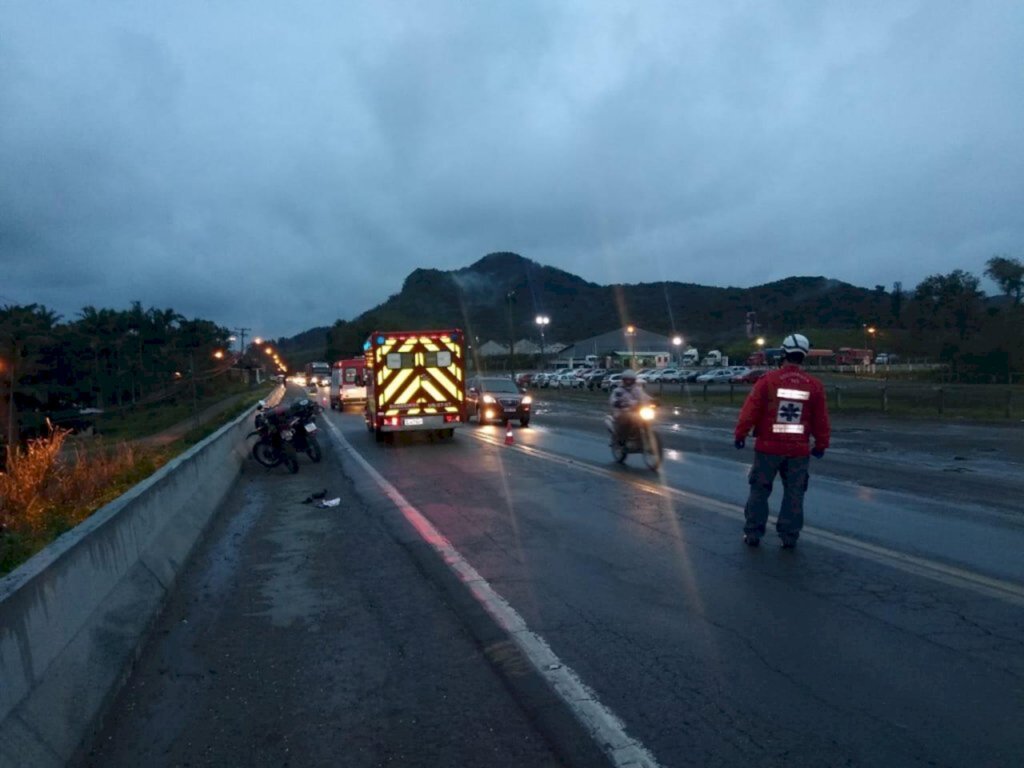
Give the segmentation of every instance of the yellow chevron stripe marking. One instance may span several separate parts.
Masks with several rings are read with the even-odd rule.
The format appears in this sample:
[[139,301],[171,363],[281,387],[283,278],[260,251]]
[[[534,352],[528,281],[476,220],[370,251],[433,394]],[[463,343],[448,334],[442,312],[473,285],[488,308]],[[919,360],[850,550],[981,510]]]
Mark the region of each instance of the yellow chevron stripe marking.
[[383,402],[390,402],[393,396],[414,373],[412,369],[402,369],[396,373],[383,392]]
[[409,384],[395,400],[395,404],[403,404],[412,402],[416,393],[420,388],[420,383],[418,379],[413,379]]
[[436,383],[445,388],[450,396],[438,398],[441,399],[452,399],[457,397],[458,387],[443,374],[444,369],[428,369],[427,372]]
[[421,380],[422,388],[437,402],[443,401],[447,399],[433,384],[430,380]]

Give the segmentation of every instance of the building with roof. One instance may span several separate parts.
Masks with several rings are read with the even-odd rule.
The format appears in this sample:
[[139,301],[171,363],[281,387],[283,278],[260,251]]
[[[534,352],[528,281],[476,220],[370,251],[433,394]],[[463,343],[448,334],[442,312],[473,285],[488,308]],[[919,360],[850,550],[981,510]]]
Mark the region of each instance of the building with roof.
[[559,361],[571,365],[596,359],[596,363],[603,367],[630,367],[634,368],[657,367],[664,367],[669,364],[675,351],[670,337],[644,330],[635,326],[626,326],[619,329],[575,342],[560,352]]

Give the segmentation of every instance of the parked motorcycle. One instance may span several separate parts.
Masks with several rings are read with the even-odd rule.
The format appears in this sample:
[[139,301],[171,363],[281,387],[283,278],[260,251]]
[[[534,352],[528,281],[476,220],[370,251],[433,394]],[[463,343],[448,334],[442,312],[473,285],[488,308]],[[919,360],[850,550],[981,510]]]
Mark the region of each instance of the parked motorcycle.
[[606,415],[605,420],[605,425],[609,433],[610,444],[613,457],[618,463],[624,463],[628,454],[635,453],[641,453],[647,466],[652,470],[656,471],[661,467],[663,450],[661,439],[654,428],[655,410],[654,405],[643,405],[637,412],[638,418],[633,419],[633,425],[624,442],[616,441],[615,432],[615,420],[613,415]]
[[302,399],[292,404],[289,409],[293,418],[294,438],[294,447],[297,452],[305,452],[315,464],[322,460],[322,453],[317,436],[318,429],[315,419],[323,412],[323,408],[317,402],[306,399]]
[[255,420],[255,429],[246,437],[258,436],[259,438],[252,448],[252,455],[261,465],[270,468],[283,463],[292,474],[297,473],[299,468],[296,456],[294,418],[290,415],[288,407],[280,406],[270,409],[265,409],[261,401]]

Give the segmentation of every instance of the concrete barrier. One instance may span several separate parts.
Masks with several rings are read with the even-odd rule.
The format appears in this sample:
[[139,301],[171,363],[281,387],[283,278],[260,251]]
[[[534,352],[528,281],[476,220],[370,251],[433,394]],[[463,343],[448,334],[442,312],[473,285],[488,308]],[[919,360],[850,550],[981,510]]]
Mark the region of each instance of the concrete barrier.
[[251,410],[232,421],[64,535],[0,581],[0,768],[65,766],[72,758],[124,681],[146,637],[178,575],[211,518],[235,482],[248,449],[245,437],[251,423]]

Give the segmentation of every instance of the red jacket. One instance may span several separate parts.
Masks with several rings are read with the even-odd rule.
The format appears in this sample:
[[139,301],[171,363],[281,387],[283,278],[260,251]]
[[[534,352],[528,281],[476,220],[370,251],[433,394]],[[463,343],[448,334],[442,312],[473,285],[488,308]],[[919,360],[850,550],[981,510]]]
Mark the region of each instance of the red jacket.
[[770,372],[757,381],[742,407],[735,431],[736,440],[744,439],[753,427],[756,438],[755,450],[765,453],[788,456],[807,456],[810,452],[810,436],[814,437],[815,447],[823,450],[829,447],[830,427],[824,390],[820,381],[807,373],[798,365],[787,363],[780,368]]

